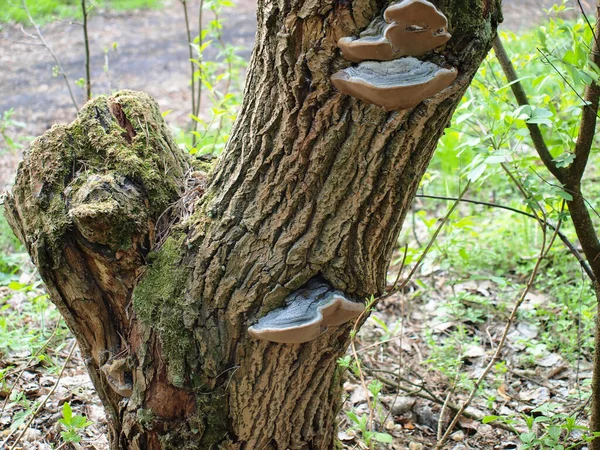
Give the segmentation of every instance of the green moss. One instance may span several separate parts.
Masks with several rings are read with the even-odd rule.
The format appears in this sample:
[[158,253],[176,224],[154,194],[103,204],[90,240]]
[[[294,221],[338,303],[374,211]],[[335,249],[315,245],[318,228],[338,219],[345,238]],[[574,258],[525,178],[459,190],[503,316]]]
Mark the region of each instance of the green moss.
[[140,408],[136,412],[137,419],[140,425],[147,429],[152,429],[154,418],[155,420],[155,415],[152,410]]
[[217,397],[220,394],[213,394],[208,399],[198,404],[198,415],[205,424],[205,431],[202,438],[202,448],[217,448],[224,440],[228,433],[226,425],[229,422],[226,407],[226,402]]
[[146,324],[158,332],[167,366],[167,373],[169,381],[175,386],[182,387],[186,385],[186,374],[197,372],[199,368],[199,357],[193,334],[193,327],[197,315],[193,307],[186,307],[185,290],[185,285],[191,269],[186,266],[183,260],[185,235],[181,233],[172,233],[154,257],[154,261],[133,293],[133,307],[138,317]]
[[199,159],[192,159],[192,166],[195,170],[206,173],[208,177],[211,175],[219,159],[215,157],[213,160],[207,161]]
[[[139,225],[147,222],[148,217],[155,219],[181,194],[189,161],[172,140],[156,103],[143,92],[122,91],[111,97],[100,96],[87,103],[79,113],[77,119],[69,125],[56,125],[32,143],[19,170],[19,174],[13,192],[20,205],[20,212],[26,233],[36,245],[43,244],[54,263],[59,260],[66,232],[74,225],[74,219],[87,220],[90,234],[104,233],[104,241],[98,242],[115,249],[128,247],[133,232],[139,231]],[[109,178],[113,180],[113,191],[106,190],[106,194],[119,194],[118,184],[125,178],[146,198],[138,198],[138,204],[130,203],[120,210],[111,200],[110,195],[98,195],[104,189],[100,185]],[[119,105],[136,136],[130,138],[111,112],[111,106]],[[72,198],[83,188],[97,193],[89,196],[80,195],[80,201],[73,203]],[[92,186],[85,186],[93,176],[106,177]],[[93,231],[93,222],[101,223],[103,229]],[[77,208],[75,214],[70,208]],[[116,202],[123,205],[122,199]]]

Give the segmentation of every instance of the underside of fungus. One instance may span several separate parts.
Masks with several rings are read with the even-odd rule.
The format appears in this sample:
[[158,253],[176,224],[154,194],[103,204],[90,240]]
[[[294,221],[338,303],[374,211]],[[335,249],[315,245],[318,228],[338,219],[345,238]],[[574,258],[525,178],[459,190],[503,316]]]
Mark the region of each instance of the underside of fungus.
[[337,42],[345,59],[355,62],[370,60],[386,61],[405,56],[419,56],[445,44],[451,37],[447,30],[448,24],[446,17],[433,4],[426,0],[405,0],[387,8],[384,13],[384,18],[387,25],[382,28],[379,23],[380,19],[376,19],[369,29],[381,28],[379,35],[364,35],[359,38],[349,37],[342,38]]
[[285,305],[270,312],[248,329],[250,336],[257,339],[280,343],[287,343],[292,344],[308,342],[315,339],[327,331],[328,327],[334,327],[339,326],[359,316],[364,309],[364,305],[347,299],[341,291],[335,290],[325,282],[311,281],[305,287],[293,292],[285,300]]
[[452,84],[457,75],[457,70],[453,68],[446,69],[429,62],[424,62],[411,57],[389,61],[379,62],[370,61],[364,62],[355,67],[350,67],[338,72],[331,77],[332,83],[340,92],[369,103],[383,107],[387,111],[412,108],[424,100],[433,96]]

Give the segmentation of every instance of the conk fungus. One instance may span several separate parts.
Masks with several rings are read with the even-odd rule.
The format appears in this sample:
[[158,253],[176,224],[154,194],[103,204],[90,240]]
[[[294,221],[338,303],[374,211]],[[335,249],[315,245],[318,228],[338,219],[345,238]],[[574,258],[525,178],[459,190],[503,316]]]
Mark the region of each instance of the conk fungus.
[[339,39],[338,45],[345,59],[355,62],[370,60],[386,61],[405,56],[419,56],[445,44],[451,37],[447,30],[448,22],[444,14],[434,5],[426,0],[405,0],[387,8],[384,13],[384,18],[388,25],[383,28],[382,35],[376,36],[371,35],[358,38],[346,37]]
[[406,0],[402,2],[388,7],[384,13],[385,20],[390,24],[385,31],[385,36],[391,43],[396,53],[400,52],[408,56],[417,56],[443,45],[452,37],[447,31],[448,22],[444,14],[437,9],[435,5],[425,0]]
[[394,52],[391,44],[385,36],[368,36],[360,38],[344,37],[338,41],[338,45],[345,59],[354,62],[359,62],[369,60],[388,61],[403,55],[398,55]]
[[315,339],[332,327],[339,326],[359,316],[364,309],[364,305],[348,300],[341,291],[334,290],[326,283],[315,281],[310,281],[307,286],[292,293],[285,299],[285,305],[270,312],[248,329],[250,336],[257,339],[280,343],[287,343],[291,344],[304,343]]
[[412,108],[424,100],[432,97],[452,84],[458,74],[455,68],[448,69],[440,67],[433,63],[421,61],[415,58],[408,57],[391,61],[377,62],[370,61],[364,62],[355,67],[350,67],[338,72],[331,77],[332,83],[340,92],[369,103],[381,106],[387,111]]

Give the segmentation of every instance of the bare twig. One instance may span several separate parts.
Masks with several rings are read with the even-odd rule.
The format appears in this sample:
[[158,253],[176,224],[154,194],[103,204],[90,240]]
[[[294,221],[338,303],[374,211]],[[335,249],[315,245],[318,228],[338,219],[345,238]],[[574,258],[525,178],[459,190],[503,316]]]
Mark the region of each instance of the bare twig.
[[[191,37],[190,24],[187,4],[187,0],[180,0],[183,7],[187,37],[188,49],[189,60],[190,66],[190,78],[191,88],[192,114],[195,114],[196,110],[196,96],[195,92],[196,84],[194,73],[195,74],[193,58],[192,46],[193,42]],[[192,129],[194,129],[196,120],[192,119]]]
[[[48,399],[52,396],[58,386],[67,365],[70,360],[75,349],[77,344],[76,340],[72,346],[66,360],[63,365],[56,381],[49,393],[45,397],[32,414],[27,423],[24,427],[22,431],[19,435],[15,440],[9,450],[15,450],[18,443],[22,438],[29,428],[34,419],[40,412],[43,408]],[[12,434],[7,437],[7,438],[3,444],[3,447],[7,443]]]
[[[380,381],[385,385],[391,388],[395,388],[401,390],[406,394],[410,396],[415,396],[435,403],[440,405],[444,404],[445,400],[436,395],[423,385],[419,385],[403,377],[399,377],[396,373],[384,370],[376,369],[365,367],[365,372]],[[478,421],[482,420],[483,416],[472,413],[471,411],[465,410],[461,415],[467,418]],[[499,428],[515,433],[517,432],[508,425],[501,422],[491,422],[491,426]],[[459,411],[460,407],[452,402],[448,401],[447,408],[455,412]],[[378,372],[388,373],[397,377],[399,381],[395,382],[386,377],[382,376]],[[412,386],[412,387],[402,385],[403,382]]]
[[72,90],[67,76],[64,70],[60,61],[47,42],[44,37],[39,26],[34,20],[28,8],[25,0],[20,0],[22,1],[22,5],[27,15],[30,22],[35,29],[38,37],[44,46],[50,54],[54,60],[56,65],[59,69],[59,73],[63,78],[67,87],[72,103],[76,111],[80,110],[79,109]]
[[412,278],[429,252],[436,240],[439,234],[462,199],[470,187],[469,181],[459,195],[457,201],[451,206],[434,233],[411,271],[405,280],[397,288],[396,285],[402,271],[400,271],[392,289],[385,294],[374,299],[367,306],[367,307],[356,320],[353,327],[350,344],[353,358],[357,367],[358,374],[362,387],[365,391],[369,410],[369,429],[372,429],[374,410],[369,397],[365,379],[361,369],[360,361],[356,347],[355,338],[360,324],[362,324],[364,318],[378,302],[385,298],[389,297],[394,293],[402,290]]
[[438,236],[448,221],[450,217],[467,192],[470,186],[470,181],[466,185],[447,212],[427,244],[426,248],[424,249],[419,258],[408,275],[399,286],[396,287],[397,282],[390,291],[379,297],[375,300],[375,304],[384,299],[389,297],[395,293],[401,291],[410,281],[419,268],[435,242]]
[[535,265],[531,273],[528,281],[525,287],[514,306],[510,315],[507,321],[499,342],[493,355],[489,362],[481,374],[475,382],[473,387],[466,401],[463,402],[442,437],[437,443],[435,450],[441,450],[447,440],[464,412],[470,405],[477,393],[481,384],[495,365],[496,361],[499,359],[510,329],[515,319],[519,309],[532,287],[536,277],[546,249],[546,230],[542,227],[543,240],[540,252]]
[[374,409],[370,400],[369,393],[363,373],[361,369],[361,365],[356,348],[355,340],[359,325],[363,323],[363,318],[368,315],[375,304],[375,300],[372,300],[367,306],[356,320],[354,323],[351,335],[351,349],[354,361],[356,365],[359,378],[363,389],[365,393],[369,412],[369,430],[373,430],[373,421]]
[[92,99],[91,88],[90,60],[89,38],[87,25],[88,13],[86,4],[86,0],[81,0],[81,6],[83,17],[83,27],[85,50],[85,59],[86,81],[86,97],[88,101]]

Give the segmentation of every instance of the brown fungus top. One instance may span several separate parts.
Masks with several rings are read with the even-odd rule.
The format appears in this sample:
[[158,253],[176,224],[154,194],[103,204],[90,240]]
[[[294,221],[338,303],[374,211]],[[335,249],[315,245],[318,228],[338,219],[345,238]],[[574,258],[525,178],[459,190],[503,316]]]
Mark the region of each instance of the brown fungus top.
[[340,92],[369,103],[381,106],[387,111],[412,108],[424,100],[435,95],[452,84],[458,73],[455,68],[442,68],[433,63],[421,61],[412,57],[407,57],[390,61],[380,62],[368,61],[362,63],[355,67],[350,67],[338,72],[331,77],[332,83]]
[[419,56],[445,44],[451,37],[447,30],[448,24],[446,17],[433,4],[426,0],[405,0],[387,8],[384,13],[384,18],[388,25],[384,27],[379,36],[345,37],[338,40],[338,45],[345,59],[355,62],[370,60],[386,61],[405,56]]

